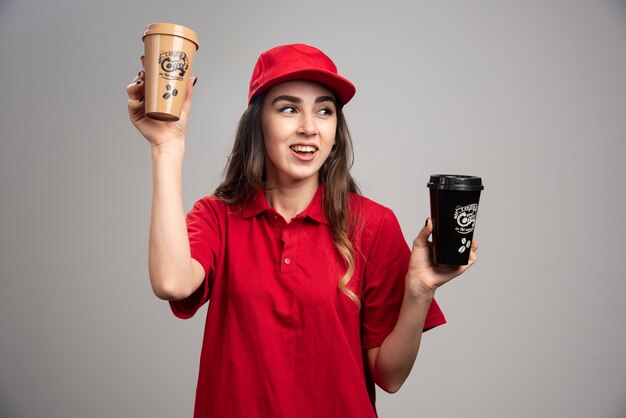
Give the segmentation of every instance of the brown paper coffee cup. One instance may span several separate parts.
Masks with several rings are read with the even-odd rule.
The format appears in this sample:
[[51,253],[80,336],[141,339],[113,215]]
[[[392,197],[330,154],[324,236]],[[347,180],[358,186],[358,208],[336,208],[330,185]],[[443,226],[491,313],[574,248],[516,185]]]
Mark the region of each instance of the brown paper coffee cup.
[[196,51],[199,46],[197,36],[193,30],[180,25],[168,23],[151,23],[147,27],[142,37],[145,51],[144,65],[145,75],[145,112],[148,117],[159,120],[168,121],[175,121],[179,120],[184,99],[186,92],[186,88]]

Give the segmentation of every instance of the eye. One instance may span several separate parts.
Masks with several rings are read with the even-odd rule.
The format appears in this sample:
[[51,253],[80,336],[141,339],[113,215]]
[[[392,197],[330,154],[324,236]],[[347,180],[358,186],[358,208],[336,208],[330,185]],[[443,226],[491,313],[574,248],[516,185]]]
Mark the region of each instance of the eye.
[[296,113],[296,111],[295,107],[291,106],[284,106],[279,108],[279,112],[281,113],[285,113],[290,114]]
[[333,109],[329,107],[326,107],[319,110],[319,113],[326,116],[330,116],[334,114],[334,110]]

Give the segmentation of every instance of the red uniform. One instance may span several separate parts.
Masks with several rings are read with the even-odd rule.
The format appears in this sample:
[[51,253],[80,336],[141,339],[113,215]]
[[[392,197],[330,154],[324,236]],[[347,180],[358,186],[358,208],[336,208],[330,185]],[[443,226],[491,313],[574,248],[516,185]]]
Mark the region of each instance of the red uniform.
[[[352,240],[356,255],[355,272],[349,286],[361,300],[361,309],[337,288],[338,279],[345,273],[344,264],[334,245],[329,225],[322,206],[322,185],[309,206],[288,224],[281,215],[268,205],[262,190],[243,208],[226,204],[216,197],[206,197],[197,201],[187,217],[187,221],[192,257],[202,264],[207,274],[203,285],[187,299],[170,303],[174,314],[181,318],[190,318],[209,299],[195,405],[195,417],[348,418],[375,418],[374,385],[369,376],[364,358],[365,350],[379,346],[395,326],[402,300],[410,252],[393,211],[361,196],[351,195],[351,212],[360,214],[360,220]],[[434,300],[426,319],[425,330],[445,323],[445,318]]]

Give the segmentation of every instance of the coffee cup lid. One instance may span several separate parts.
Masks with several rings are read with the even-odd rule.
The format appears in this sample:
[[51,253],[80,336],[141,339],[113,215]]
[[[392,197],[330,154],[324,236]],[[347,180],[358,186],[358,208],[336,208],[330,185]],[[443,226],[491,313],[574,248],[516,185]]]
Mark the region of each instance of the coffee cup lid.
[[164,34],[178,36],[187,39],[192,42],[196,45],[196,51],[199,47],[198,38],[196,33],[191,29],[187,27],[181,25],[169,23],[152,23],[147,25],[146,29],[143,34],[142,41],[146,36],[158,34]]
[[476,176],[462,175],[439,174],[435,175],[431,175],[430,180],[427,184],[428,188],[442,190],[465,191],[479,191],[484,189],[481,178]]

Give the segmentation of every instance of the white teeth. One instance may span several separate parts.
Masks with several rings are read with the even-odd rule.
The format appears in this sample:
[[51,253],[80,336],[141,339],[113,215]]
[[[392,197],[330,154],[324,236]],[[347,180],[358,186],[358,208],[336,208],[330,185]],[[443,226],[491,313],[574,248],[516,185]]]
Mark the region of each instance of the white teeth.
[[291,147],[291,149],[297,152],[314,152],[317,150],[316,148],[312,146],[299,145],[295,145]]

